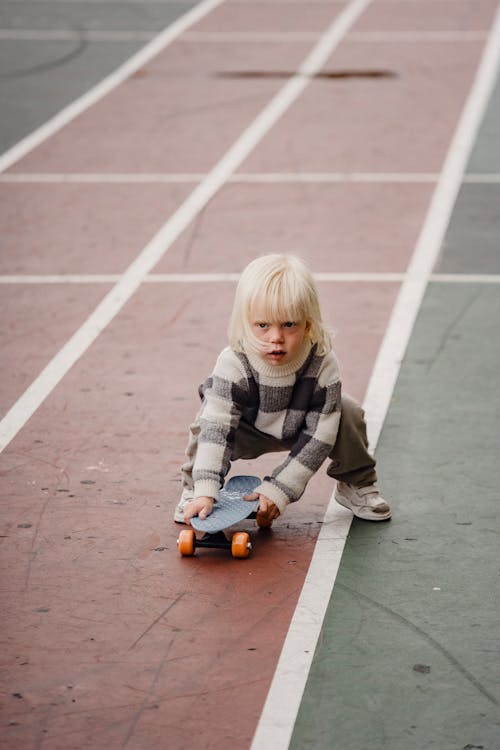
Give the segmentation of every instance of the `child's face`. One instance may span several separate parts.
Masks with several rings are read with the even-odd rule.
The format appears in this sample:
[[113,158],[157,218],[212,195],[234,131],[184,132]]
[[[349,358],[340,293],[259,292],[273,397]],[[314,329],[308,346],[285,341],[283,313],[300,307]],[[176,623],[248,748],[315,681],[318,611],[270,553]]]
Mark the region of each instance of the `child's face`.
[[263,309],[256,305],[250,320],[252,331],[262,346],[259,355],[266,363],[276,366],[288,364],[297,357],[304,343],[310,324],[306,321],[288,320],[273,322],[266,320]]

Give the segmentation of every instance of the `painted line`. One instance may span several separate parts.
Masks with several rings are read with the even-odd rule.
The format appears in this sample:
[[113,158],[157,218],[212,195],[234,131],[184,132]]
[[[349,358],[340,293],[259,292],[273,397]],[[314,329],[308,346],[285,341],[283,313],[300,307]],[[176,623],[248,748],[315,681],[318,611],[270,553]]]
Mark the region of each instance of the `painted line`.
[[0,175],[0,183],[14,183],[27,184],[31,183],[60,184],[143,184],[182,183],[197,183],[208,177],[206,173],[175,174],[147,173],[104,173],[100,174],[90,173],[27,173],[5,172]]
[[[206,173],[38,173],[5,172],[0,174],[0,183],[11,184],[45,183],[50,184],[129,184],[198,183],[207,177]],[[323,173],[235,173],[226,182],[238,184],[247,184],[326,183],[434,183],[440,178],[438,173],[359,173],[355,172]],[[500,182],[500,174],[471,174],[463,177],[463,183],[484,184],[496,184]]]
[[294,31],[283,32],[273,31],[229,31],[225,32],[203,31],[192,31],[183,35],[183,41],[191,42],[210,43],[264,43],[268,42],[273,43],[280,42],[289,43],[294,41],[301,42],[309,42],[317,40],[322,33],[319,31],[302,31],[298,32]]
[[428,280],[434,283],[448,283],[471,284],[495,284],[500,283],[500,274],[490,274],[492,275],[484,274],[431,274]]
[[[10,275],[0,275],[0,285],[5,285],[96,284],[116,284],[123,277],[119,274],[84,274]],[[143,278],[141,283],[219,283],[223,282],[236,283],[241,275],[237,272],[229,273],[166,273],[148,274]],[[403,283],[407,277],[407,273],[315,272],[314,277],[317,282],[352,283]],[[460,274],[431,274],[427,277],[423,277],[421,281],[429,280],[435,283],[454,284],[500,284],[500,274]]]
[[[358,272],[346,273],[317,272],[313,274],[316,281],[323,282],[343,282],[372,281],[402,282],[404,279],[404,274],[392,273],[356,273]],[[192,281],[207,282],[232,281],[237,282],[239,278],[239,273],[221,273],[217,274],[152,274],[146,280],[150,282],[172,282],[191,283]]]
[[[246,4],[250,3],[256,5],[260,4],[264,5],[275,4],[292,4],[296,3],[301,4],[307,4],[308,0],[232,0],[232,4]],[[344,0],[310,0],[311,4],[317,5],[318,4],[325,4],[342,3]],[[414,2],[415,0],[378,0],[378,4],[397,4],[401,3]],[[457,0],[439,0],[443,2],[457,3]],[[422,4],[421,5],[425,6],[426,0],[416,0]],[[431,5],[435,0],[427,0]],[[471,4],[475,2],[475,0],[470,0]]]
[[158,35],[159,31],[114,31],[110,30],[104,31],[85,29],[80,30],[62,29],[49,29],[45,30],[29,29],[0,29],[0,40],[29,41],[77,41],[81,40],[90,41],[107,41],[111,42],[134,41],[149,41]]
[[65,284],[114,284],[121,280],[121,274],[36,274],[14,274],[10,275],[0,275],[0,284],[7,285],[22,285]]
[[336,3],[341,3],[345,0],[232,0],[232,4],[248,4],[259,5],[259,4],[268,6],[272,4],[302,4],[309,3],[315,5],[327,4],[332,5]]
[[[122,277],[118,274],[84,274],[22,275],[0,275],[0,284],[8,285],[23,284],[104,284],[116,283]],[[226,282],[237,283],[240,273],[222,273],[166,273],[150,274],[144,277],[143,283],[213,283]],[[319,272],[314,274],[316,280],[323,282],[390,282],[401,283],[406,275],[402,273],[323,273]]]
[[[418,241],[377,358],[364,402],[369,430],[371,448],[375,447],[387,412],[398,373],[429,278],[443,239],[461,182],[463,172],[495,81],[500,54],[500,13],[499,9],[472,88],[453,138]],[[343,511],[335,502],[332,495],[318,539],[309,570],[284,645],[252,745],[250,750],[284,750],[288,748],[319,635],[338,570],[350,524]]]
[[215,194],[308,85],[311,79],[311,74],[319,70],[351,26],[368,6],[371,0],[352,0],[336,18],[308,55],[294,76],[287,81],[234,143],[203,181],[197,186],[130,265],[118,282],[108,293],[83,324],[48,364],[13,406],[0,423],[0,452],[6,447],[70,369],[120,311],[173,243],[211,199]]
[[[232,4],[245,4],[260,5],[281,4],[303,4],[310,1],[311,4],[317,5],[326,4],[331,5],[335,3],[344,3],[346,0],[231,0]],[[168,4],[169,0],[128,0],[128,4],[151,5],[163,5]],[[380,3],[392,3],[407,2],[410,0],[380,0]],[[72,2],[77,3],[83,0],[53,0],[53,2],[70,3]],[[88,4],[102,4],[104,0],[84,0]],[[180,3],[192,4],[194,0],[175,0]],[[108,3],[120,3],[124,0],[105,0]],[[456,0],[441,0],[441,2],[445,1],[452,2],[456,2]],[[427,0],[431,2],[434,0]]]
[[463,181],[464,183],[475,184],[493,184],[500,183],[500,174],[490,173],[492,174],[474,174],[470,173],[472,174],[465,175]]
[[[343,43],[356,42],[368,43],[379,42],[394,43],[404,41],[449,43],[460,42],[482,42],[489,36],[487,31],[472,31],[450,30],[448,31],[391,31],[351,32],[344,38]],[[194,41],[202,43],[230,43],[299,42],[306,42],[318,38],[318,32],[307,31],[297,32],[273,32],[251,31],[241,32],[229,31],[225,32],[197,31],[190,31],[183,36],[183,41]]]
[[0,172],[4,171],[67,124],[118,86],[156,55],[160,53],[180,35],[214,9],[225,0],[204,0],[170,25],[137,53],[130,58],[121,66],[82,96],[66,107],[56,115],[19,142],[0,157]]
[[438,180],[439,175],[432,173],[377,173],[343,172],[313,173],[298,172],[294,173],[239,173],[232,178],[231,182],[248,183],[268,183],[272,184],[291,183],[341,183],[345,182],[362,183],[432,183]]
[[353,32],[348,36],[347,41],[364,42],[397,42],[404,41],[427,42],[478,42],[485,41],[488,37],[488,32],[481,30],[467,31],[457,30],[435,31],[430,30],[428,31],[379,31]]
[[[324,183],[436,183],[440,175],[433,173],[313,173],[238,173],[231,176],[227,181],[231,183],[247,184]],[[101,174],[89,173],[28,173],[6,172],[0,175],[0,183],[34,183],[117,184],[196,183],[205,178],[206,174],[193,173],[189,174],[161,173],[105,173]],[[482,175],[477,175],[478,180]]]
[[[28,41],[71,41],[83,39],[90,41],[149,41],[157,35],[159,31],[132,31],[96,30],[84,29],[80,30],[62,29],[48,29],[44,30],[30,29],[0,29],[0,39],[5,40]],[[224,42],[232,43],[241,42],[258,43],[291,42],[296,41],[307,42],[316,41],[322,32],[272,32],[259,31],[255,32],[186,32],[179,41],[184,42],[196,42],[215,43]]]
[[[168,4],[169,0],[127,0],[128,5],[135,4],[143,6],[152,5],[163,5]],[[115,4],[123,3],[123,0],[84,0],[86,4]],[[52,2],[69,3],[81,3],[83,0],[52,0]],[[192,5],[195,0],[176,0],[176,3],[181,4]],[[235,1],[239,0],[232,0]]]

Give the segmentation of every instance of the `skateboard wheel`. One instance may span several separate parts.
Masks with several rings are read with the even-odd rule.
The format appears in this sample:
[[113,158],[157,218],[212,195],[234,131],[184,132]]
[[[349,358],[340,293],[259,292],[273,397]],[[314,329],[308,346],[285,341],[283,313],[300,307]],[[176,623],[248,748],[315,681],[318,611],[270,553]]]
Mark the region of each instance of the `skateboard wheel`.
[[181,556],[190,556],[194,555],[195,545],[195,534],[193,530],[189,529],[185,529],[180,532],[177,542],[178,546],[178,550]]
[[249,555],[251,550],[251,546],[249,534],[245,532],[236,532],[232,537],[231,544],[231,548],[232,556],[236,558],[247,558]]

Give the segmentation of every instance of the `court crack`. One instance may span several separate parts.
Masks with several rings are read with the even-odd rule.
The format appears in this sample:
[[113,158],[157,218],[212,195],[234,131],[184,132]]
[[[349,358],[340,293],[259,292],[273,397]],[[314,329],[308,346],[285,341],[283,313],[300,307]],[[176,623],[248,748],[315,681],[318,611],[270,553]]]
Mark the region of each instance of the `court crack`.
[[467,300],[464,306],[455,316],[443,333],[439,341],[437,348],[427,366],[426,374],[430,373],[445,348],[447,343],[454,331],[464,318],[475,303],[482,293],[482,289],[478,288],[473,294],[471,298]]
[[150,624],[136,639],[129,648],[129,651],[133,650],[137,645],[155,626],[158,622],[162,620],[165,616],[184,596],[184,592],[182,592],[153,620]]
[[0,80],[8,80],[31,76],[46,72],[63,66],[81,55],[88,48],[88,41],[81,30],[75,29],[79,36],[76,42],[76,46],[69,52],[61,56],[47,62],[27,68],[16,70],[6,74],[0,75]]
[[355,591],[349,587],[339,583],[335,584],[342,590],[350,594],[355,598],[364,601],[382,611],[405,626],[412,630],[445,657],[448,662],[480,693],[491,702],[494,706],[500,706],[500,701],[485,687],[481,684],[477,678],[462,665],[454,655],[428,633],[402,615],[362,593]]

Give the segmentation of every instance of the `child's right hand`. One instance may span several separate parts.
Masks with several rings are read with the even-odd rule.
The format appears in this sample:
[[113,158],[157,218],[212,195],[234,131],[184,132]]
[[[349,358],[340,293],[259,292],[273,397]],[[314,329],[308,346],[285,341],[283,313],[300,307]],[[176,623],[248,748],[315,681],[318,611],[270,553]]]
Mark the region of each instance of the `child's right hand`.
[[259,500],[259,507],[257,513],[257,520],[260,526],[270,526],[274,520],[280,516],[280,512],[277,506],[271,500],[261,493],[253,493],[244,496],[243,499],[251,501]]
[[204,519],[212,513],[214,502],[213,498],[206,496],[200,496],[186,503],[185,507],[184,518],[185,522],[189,522],[191,518],[198,515],[200,519]]

